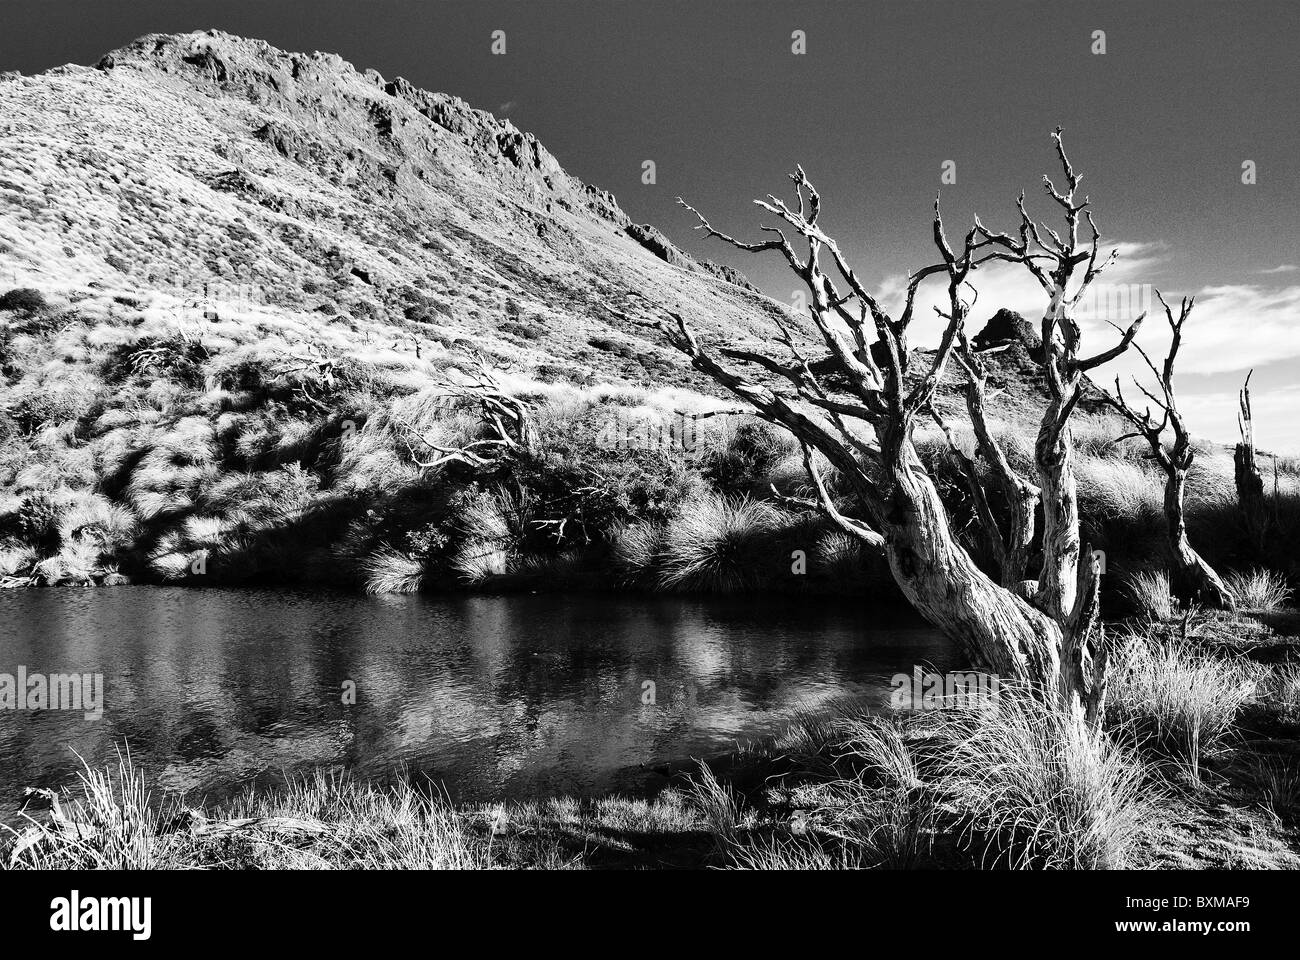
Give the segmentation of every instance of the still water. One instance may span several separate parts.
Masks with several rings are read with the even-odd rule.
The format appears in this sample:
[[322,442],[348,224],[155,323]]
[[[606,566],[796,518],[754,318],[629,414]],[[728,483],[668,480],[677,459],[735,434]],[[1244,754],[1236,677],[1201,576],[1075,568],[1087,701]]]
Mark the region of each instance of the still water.
[[541,794],[643,790],[655,782],[655,765],[725,752],[737,743],[775,732],[799,709],[817,710],[842,697],[884,704],[891,676],[926,662],[943,671],[959,662],[954,647],[918,620],[878,612],[862,603],[812,598],[693,599],[603,595],[417,596],[365,597],[347,594],[122,587],[80,590],[67,588],[0,592],[0,674],[102,673],[105,709],[98,721],[73,711],[0,710],[0,822],[13,819],[23,787],[61,785],[74,779],[82,756],[93,765],[114,762],[116,748],[125,742],[155,791],[187,791],[196,802],[326,765],[378,777],[398,771],[434,778],[455,798],[473,800]]

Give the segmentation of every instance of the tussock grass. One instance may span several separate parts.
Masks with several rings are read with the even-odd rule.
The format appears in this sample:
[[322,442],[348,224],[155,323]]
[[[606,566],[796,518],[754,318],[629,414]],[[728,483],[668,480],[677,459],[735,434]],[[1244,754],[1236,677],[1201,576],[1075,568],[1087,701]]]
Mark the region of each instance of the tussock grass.
[[1090,457],[1085,455],[1076,458],[1075,475],[1081,511],[1094,520],[1129,520],[1160,517],[1163,506],[1163,488],[1161,480],[1134,461],[1112,457]]
[[731,498],[712,495],[683,505],[681,511],[667,524],[662,545],[662,565],[658,583],[666,589],[693,589],[723,593],[743,591],[757,585],[760,572],[774,551],[768,536],[781,524],[782,513],[768,503],[742,498]]
[[83,536],[95,539],[105,550],[124,549],[132,544],[138,529],[138,520],[130,508],[122,504],[113,503],[103,496],[92,494],[72,505],[60,515],[58,523],[60,536],[63,540],[72,540]]
[[467,585],[479,585],[509,573],[513,562],[519,554],[520,547],[527,535],[530,521],[531,499],[527,491],[512,492],[502,487],[469,498],[457,522],[461,543],[451,560],[450,567]]
[[424,569],[422,563],[387,544],[383,544],[365,557],[362,563],[365,592],[369,594],[398,593],[418,593],[424,583]]
[[1255,678],[1238,663],[1205,652],[1183,640],[1158,640],[1131,634],[1118,642],[1118,653],[1112,660],[1107,707],[1107,722],[1133,733],[1143,748],[1183,766],[1194,780],[1199,780],[1202,759],[1219,749],[1231,734],[1238,711],[1255,689]]
[[1231,572],[1225,579],[1226,584],[1233,592],[1243,608],[1258,612],[1275,612],[1288,604],[1292,596],[1292,591],[1282,576],[1264,568],[1257,567],[1244,572]]
[[879,717],[845,718],[843,732],[835,748],[836,760],[842,767],[847,761],[854,775],[833,780],[829,794],[832,802],[827,810],[836,823],[835,835],[857,851],[861,862],[892,869],[910,869],[919,864],[927,852],[938,823],[937,795],[932,785],[924,782],[917,757],[898,724]]
[[730,786],[719,781],[708,765],[700,761],[698,772],[690,781],[684,791],[685,799],[694,809],[708,831],[724,844],[729,841],[734,842],[737,831],[744,825],[745,819],[740,798]]
[[743,870],[802,871],[860,869],[872,866],[866,859],[866,852],[858,846],[844,843],[825,843],[818,840],[798,840],[773,834],[733,848],[729,852],[729,866]]
[[626,584],[646,584],[650,583],[663,546],[665,532],[663,524],[649,522],[640,522],[621,526],[611,532],[610,539],[611,556],[621,581]]
[[939,775],[970,812],[967,836],[986,862],[1018,868],[1105,869],[1133,866],[1152,791],[1138,759],[1103,731],[1096,731],[1016,687],[1005,684],[995,710],[962,710],[941,729],[945,741]]
[[[198,867],[277,869],[487,869],[503,863],[493,850],[492,834],[475,814],[455,809],[432,790],[422,790],[404,781],[382,787],[323,772],[295,780],[280,789],[245,794],[226,805],[216,828],[202,811],[184,807],[175,799],[154,799],[146,788],[143,776],[124,754],[115,769],[83,770],[75,787],[53,797],[62,816],[41,822],[32,816],[30,829],[16,831],[3,856],[7,867],[21,869],[174,869]],[[547,865],[562,865],[557,857]]]
[[1272,666],[1259,680],[1253,693],[1256,704],[1264,707],[1270,712],[1275,712],[1284,722],[1300,723],[1300,664],[1289,663]]
[[22,579],[28,576],[32,571],[39,558],[37,551],[29,545],[10,540],[0,545],[0,583]]
[[45,790],[46,798],[52,801],[55,814],[48,823],[27,815],[31,827],[14,833],[14,843],[5,851],[4,864],[11,868],[62,869],[147,869],[167,866],[154,841],[160,826],[175,810],[153,805],[142,774],[134,765],[128,752],[119,752],[117,766],[96,770],[84,764],[73,790],[57,794]]
[[1265,808],[1281,821],[1286,822],[1296,819],[1300,812],[1300,770],[1294,762],[1289,762],[1287,758],[1270,756],[1257,756],[1247,775],[1261,795]]
[[100,550],[98,544],[88,539],[79,538],[64,542],[56,555],[42,560],[35,565],[34,572],[38,580],[50,585],[64,585],[85,586],[92,585],[97,577],[105,574],[99,564]]
[[1172,595],[1169,574],[1162,570],[1146,570],[1136,572],[1125,579],[1122,589],[1124,595],[1137,615],[1158,622],[1170,621],[1175,615],[1175,602]]
[[1300,712],[1300,664],[1291,664],[1275,669],[1275,680],[1278,698],[1284,703]]

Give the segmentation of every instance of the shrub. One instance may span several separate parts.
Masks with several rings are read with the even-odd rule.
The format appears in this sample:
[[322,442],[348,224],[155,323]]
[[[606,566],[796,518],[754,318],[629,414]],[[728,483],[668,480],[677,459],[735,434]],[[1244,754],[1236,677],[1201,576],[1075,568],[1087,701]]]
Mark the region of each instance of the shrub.
[[60,506],[46,494],[38,493],[25,498],[13,518],[13,531],[19,540],[43,551],[52,550],[58,543],[60,538],[58,525],[61,512]]
[[531,340],[536,340],[541,338],[545,334],[542,329],[517,322],[512,321],[508,321],[500,324],[499,329],[500,333],[510,334],[522,339]]
[[32,313],[46,309],[48,304],[43,294],[38,290],[30,288],[16,288],[0,296],[0,310],[11,311],[17,313]]
[[193,389],[203,386],[203,367],[210,357],[210,353],[200,339],[183,334],[174,334],[167,336],[146,336],[115,349],[106,362],[104,376],[111,382],[122,382],[136,375],[150,380],[163,377]]
[[788,433],[761,420],[746,418],[739,425],[723,434],[718,444],[705,452],[702,465],[704,474],[717,489],[725,493],[751,494],[767,490],[776,466],[789,456],[792,441]]

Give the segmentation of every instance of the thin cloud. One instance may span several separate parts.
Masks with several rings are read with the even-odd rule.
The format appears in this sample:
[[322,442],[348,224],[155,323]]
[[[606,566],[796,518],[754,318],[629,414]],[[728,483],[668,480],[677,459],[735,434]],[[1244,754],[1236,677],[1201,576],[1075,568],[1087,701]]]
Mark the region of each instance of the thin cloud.
[[1275,267],[1255,271],[1256,274],[1267,275],[1296,272],[1300,267],[1293,264],[1282,264]]
[[[1197,302],[1186,327],[1178,361],[1178,375],[1230,375],[1242,379],[1249,368],[1279,363],[1300,363],[1300,283],[1278,286],[1255,283],[1209,286],[1198,290],[1166,289],[1157,281],[1170,255],[1164,244],[1120,242],[1120,257],[1097,282],[1111,288],[1099,294],[1104,307],[1107,292],[1138,291],[1138,300],[1121,308],[1078,312],[1088,354],[1107,348],[1119,335],[1111,324],[1124,325],[1145,308],[1148,314],[1137,341],[1157,363],[1166,354],[1171,334],[1153,290],[1160,289],[1176,312],[1178,297],[1194,293]],[[1048,304],[1046,294],[1022,266],[997,262],[971,274],[978,293],[972,311],[973,332],[998,309],[1009,308],[1036,322]],[[1261,394],[1256,404],[1262,440],[1286,451],[1300,451],[1300,420],[1292,413],[1300,403],[1300,387]],[[1229,443],[1236,434],[1236,391],[1197,393],[1184,392],[1185,411],[1198,434]],[[944,326],[933,308],[947,309],[945,282],[936,277],[921,286],[916,299],[912,343],[933,348]],[[1135,376],[1147,383],[1151,376],[1136,351],[1131,351],[1091,374],[1098,383],[1110,388],[1117,376],[1127,385]],[[902,306],[908,279],[898,274],[883,281],[877,292],[883,306],[896,311]],[[1263,270],[1270,274],[1289,274],[1296,268]]]
[[[1300,283],[1278,287],[1247,283],[1206,287],[1196,291],[1161,289],[1172,305],[1178,296],[1193,292],[1197,299],[1179,358],[1179,370],[1192,375],[1222,373],[1300,357]],[[1139,340],[1153,356],[1163,355],[1170,335],[1153,291],[1162,287],[1156,280],[1168,255],[1164,245],[1120,242],[1120,257],[1094,285],[1091,309],[1077,311],[1086,340],[1100,350],[1117,335],[1110,323],[1125,324],[1145,308],[1149,314]],[[971,314],[977,325],[1000,308],[1008,308],[1036,321],[1047,306],[1047,295],[1022,266],[997,262],[978,269],[971,275],[978,294]],[[916,298],[914,343],[933,347],[944,325],[933,308],[947,309],[945,286],[940,277],[922,285]],[[882,283],[878,292],[883,303],[896,310],[902,305],[908,278],[896,275]]]

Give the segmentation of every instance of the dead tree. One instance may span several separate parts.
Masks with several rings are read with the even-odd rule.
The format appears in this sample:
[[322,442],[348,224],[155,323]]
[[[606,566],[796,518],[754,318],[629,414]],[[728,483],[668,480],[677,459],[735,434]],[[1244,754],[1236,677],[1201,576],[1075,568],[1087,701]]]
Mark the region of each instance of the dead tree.
[[[1157,368],[1143,347],[1134,345],[1155,378],[1157,392],[1153,394],[1134,377],[1134,385],[1159,412],[1159,420],[1153,415],[1151,405],[1140,412],[1124,398],[1119,378],[1115,379],[1115,393],[1107,398],[1111,406],[1128,420],[1135,432],[1120,438],[1141,437],[1148,443],[1154,459],[1166,475],[1164,509],[1171,560],[1171,587],[1175,596],[1185,604],[1198,603],[1221,608],[1235,609],[1235,597],[1216,572],[1191,545],[1187,534],[1184,505],[1187,476],[1193,464],[1195,453],[1185,421],[1178,406],[1173,380],[1175,361],[1182,341],[1183,329],[1194,305],[1194,298],[1182,298],[1177,318],[1160,293],[1156,291],[1171,331],[1172,339],[1163,363]],[[1172,444],[1165,445],[1166,432],[1172,433]]]
[[1234,449],[1234,468],[1236,492],[1245,530],[1252,550],[1260,557],[1264,552],[1267,526],[1263,478],[1257,464],[1249,383],[1253,370],[1248,373],[1239,395],[1239,408],[1238,423],[1241,439]]
[[[663,329],[696,368],[749,403],[761,418],[788,429],[807,451],[815,448],[839,471],[862,517],[845,517],[827,494],[811,455],[804,461],[822,509],[843,529],[866,540],[881,538],[893,575],[906,597],[927,619],[962,644],[971,658],[1006,677],[1028,681],[1070,710],[1097,724],[1105,702],[1106,647],[1097,623],[1098,565],[1090,550],[1081,555],[1069,419],[1079,397],[1084,373],[1127,350],[1142,318],[1137,319],[1113,347],[1090,357],[1080,357],[1081,332],[1069,313],[1085,288],[1116,256],[1098,263],[1099,233],[1075,191],[1079,181],[1061,147],[1059,128],[1053,135],[1068,186],[1062,194],[1045,177],[1048,194],[1065,210],[1065,234],[1030,219],[1021,196],[1019,236],[987,231],[977,219],[959,247],[950,245],[936,199],[932,236],[941,260],[911,274],[901,309],[893,316],[864,285],[836,242],[820,225],[821,199],[800,167],[793,176],[797,207],[773,196],[754,202],[785,224],[761,227],[768,238],[747,243],[720,232],[685,201],[705,232],[747,252],[779,252],[809,290],[811,320],[842,386],[832,389],[782,331],[789,360],[758,351],[707,348],[679,313]],[[972,272],[991,259],[1025,264],[1051,297],[1042,321],[1041,359],[1051,390],[1036,448],[1038,494],[1012,470],[982,416],[983,379],[964,340],[969,303],[962,293]],[[1020,544],[1033,530],[1014,529],[998,582],[981,570],[956,538],[934,482],[912,442],[917,418],[933,415],[935,393],[954,355],[973,368],[968,403],[981,448],[988,447],[996,483],[1013,488],[1021,502],[1041,497],[1044,513],[1043,566],[1034,585],[1023,584],[1028,551]],[[917,291],[923,280],[940,276],[947,280],[945,325],[936,354],[916,370],[907,345]],[[1078,238],[1081,215],[1090,227],[1090,239]],[[1077,293],[1066,297],[1080,267]]]
[[[488,435],[459,446],[449,446],[435,443],[408,422],[399,421],[402,436],[413,462],[423,469],[431,469],[451,463],[458,463],[478,469],[491,470],[513,456],[534,452],[536,441],[530,404],[506,392],[495,375],[481,360],[476,362],[473,374],[460,374],[460,379],[450,379],[440,386],[440,395],[453,402],[468,402],[477,406]],[[422,459],[415,451],[416,442],[434,453],[432,459]]]

